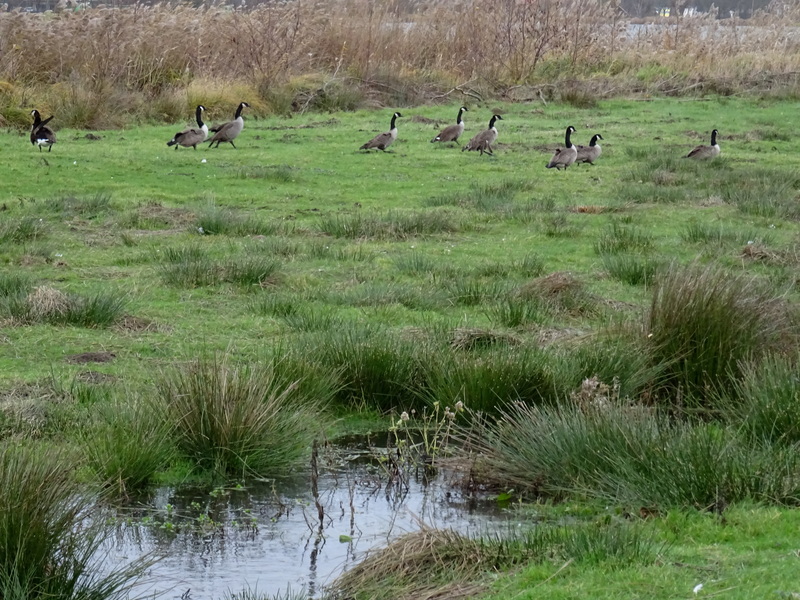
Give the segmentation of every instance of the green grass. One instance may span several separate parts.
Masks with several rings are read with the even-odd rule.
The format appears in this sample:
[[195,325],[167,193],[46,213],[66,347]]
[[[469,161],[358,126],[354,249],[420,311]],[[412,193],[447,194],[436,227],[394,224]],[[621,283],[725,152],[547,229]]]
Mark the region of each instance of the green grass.
[[[634,597],[645,597],[657,600],[716,596],[738,600],[745,600],[756,597],[790,598],[799,591],[794,571],[796,558],[792,552],[794,531],[798,525],[797,510],[779,510],[744,504],[729,509],[723,518],[713,514],[672,511],[652,521],[652,536],[665,544],[661,560],[648,565],[634,560],[628,566],[610,565],[605,563],[585,564],[578,561],[556,560],[531,565],[488,583],[489,589],[476,597],[486,600],[513,598],[524,600],[545,597],[560,600],[590,597],[602,600],[617,600]],[[692,591],[701,585],[696,596]]]
[[[44,159],[21,135],[2,130],[3,176],[0,204],[0,430],[8,440],[85,456],[80,476],[124,492],[145,486],[182,465],[225,478],[282,473],[307,459],[311,433],[343,427],[336,419],[463,403],[527,448],[506,445],[493,470],[507,489],[564,499],[564,512],[594,496],[610,508],[584,530],[553,537],[543,556],[526,554],[522,542],[484,544],[475,554],[494,572],[514,568],[515,577],[496,576],[492,593],[483,579],[472,596],[573,598],[690,597],[695,584],[739,599],[797,593],[791,538],[773,522],[794,523],[795,514],[768,508],[725,508],[734,502],[795,503],[798,496],[796,385],[800,142],[781,132],[797,102],[772,98],[711,97],[695,102],[664,98],[597,100],[569,91],[563,103],[471,105],[465,137],[476,133],[494,109],[504,112],[494,158],[428,144],[437,127],[414,115],[449,123],[457,105],[402,107],[399,138],[389,154],[357,152],[393,110],[338,112],[321,125],[319,114],[247,119],[236,148],[168,153],[164,145],[176,128],[143,125],[86,139],[85,132],[58,127],[59,143]],[[568,124],[604,135],[603,154],[594,167],[582,165],[557,173],[543,168]],[[705,164],[681,159],[717,125],[724,156]],[[156,422],[174,424],[169,448],[132,399],[145,397],[156,379]],[[522,406],[549,416],[522,432],[500,416]],[[646,535],[622,522],[660,507],[662,517]],[[80,365],[67,357],[89,352],[114,354],[112,362]],[[41,573],[58,567],[58,555],[38,562]],[[603,414],[607,396],[621,405]]]
[[101,575],[96,572],[98,554],[109,531],[100,515],[102,497],[74,477],[77,461],[62,452],[5,443],[0,448],[0,596],[7,599],[48,598],[67,600],[80,600],[125,598],[138,577],[147,566],[147,561],[138,560],[108,575]]
[[271,476],[285,473],[303,457],[316,433],[317,414],[327,399],[323,396],[308,396],[304,393],[308,388],[299,385],[299,380],[289,381],[280,369],[284,363],[276,362],[266,366],[254,366],[232,363],[223,357],[191,362],[163,375],[157,383],[159,401],[156,405],[161,420],[174,424],[174,437],[179,451],[203,469],[224,477]]

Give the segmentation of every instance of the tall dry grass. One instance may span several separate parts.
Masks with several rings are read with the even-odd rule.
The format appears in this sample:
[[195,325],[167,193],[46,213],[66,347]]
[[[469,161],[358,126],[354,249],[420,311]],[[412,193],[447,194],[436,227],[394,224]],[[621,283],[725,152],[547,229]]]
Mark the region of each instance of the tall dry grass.
[[29,106],[34,103],[42,110],[58,112],[61,124],[84,126],[113,125],[125,119],[176,120],[199,101],[225,115],[245,96],[258,112],[300,110],[312,107],[337,108],[337,97],[344,106],[379,104],[411,104],[465,94],[476,99],[500,95],[514,100],[573,94],[576,86],[588,86],[593,94],[606,95],[639,90],[672,93],[794,86],[800,65],[800,38],[794,30],[800,11],[776,2],[750,20],[718,19],[712,14],[689,18],[678,16],[653,23],[635,25],[626,20],[616,4],[602,0],[433,0],[415,3],[398,0],[297,0],[289,2],[259,4],[251,10],[223,6],[145,5],[38,14],[18,12],[0,13],[0,114],[7,123],[27,123]]

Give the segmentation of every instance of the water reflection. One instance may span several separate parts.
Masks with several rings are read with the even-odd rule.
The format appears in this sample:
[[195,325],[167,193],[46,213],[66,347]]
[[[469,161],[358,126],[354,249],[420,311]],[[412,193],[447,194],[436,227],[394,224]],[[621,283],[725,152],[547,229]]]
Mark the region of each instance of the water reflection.
[[319,469],[317,505],[308,472],[285,481],[250,483],[246,486],[216,490],[189,488],[160,488],[148,498],[118,512],[116,533],[110,549],[111,563],[120,563],[154,551],[164,558],[148,572],[143,582],[148,592],[163,593],[166,598],[212,599],[247,587],[266,593],[305,589],[312,598],[345,569],[358,562],[369,549],[427,525],[475,534],[494,528],[505,519],[493,501],[463,492],[453,486],[454,472],[442,471],[428,480],[419,473],[407,477],[408,487],[389,485],[380,467],[373,461],[364,461],[361,448],[352,446],[325,453]]

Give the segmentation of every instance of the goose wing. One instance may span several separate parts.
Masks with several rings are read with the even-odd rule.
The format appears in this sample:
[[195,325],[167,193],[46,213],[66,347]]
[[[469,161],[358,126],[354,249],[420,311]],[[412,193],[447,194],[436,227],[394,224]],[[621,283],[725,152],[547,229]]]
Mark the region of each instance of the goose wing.
[[430,142],[447,142],[456,141],[461,134],[463,130],[461,126],[457,124],[455,124],[446,127],[434,138]]
[[393,137],[390,132],[385,132],[376,136],[371,140],[360,147],[360,149],[380,149],[382,150],[389,146],[393,141]]

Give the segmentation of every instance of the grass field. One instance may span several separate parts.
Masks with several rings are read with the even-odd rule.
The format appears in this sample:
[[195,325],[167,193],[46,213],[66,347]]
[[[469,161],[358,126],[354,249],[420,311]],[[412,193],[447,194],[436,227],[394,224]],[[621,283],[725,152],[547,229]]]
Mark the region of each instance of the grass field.
[[[342,430],[331,415],[347,421],[458,401],[494,415],[515,400],[546,407],[577,398],[576,415],[517,415],[520,435],[498,432],[497,472],[552,498],[584,496],[653,510],[668,531],[672,506],[724,511],[727,504],[759,500],[793,506],[798,498],[796,449],[800,419],[794,407],[800,226],[800,147],[793,137],[798,103],[771,99],[722,98],[605,100],[588,109],[564,104],[467,104],[465,143],[497,112],[503,115],[493,157],[428,143],[441,127],[454,121],[460,103],[400,109],[398,141],[386,152],[358,152],[357,147],[388,127],[392,109],[257,119],[248,116],[235,148],[173,150],[165,144],[184,124],[91,132],[61,129],[52,152],[39,152],[22,134],[0,132],[0,401],[3,438],[83,454],[78,471],[124,490],[209,469],[230,478],[272,473],[304,459],[310,437]],[[664,535],[675,558],[630,570],[587,563],[539,563],[499,580],[495,597],[638,597],[653,582],[653,598],[690,597],[692,586],[705,580],[708,594],[732,587],[731,598],[745,598],[770,566],[779,565],[779,582],[792,582],[782,569],[794,550],[775,528],[773,508],[752,508],[768,539],[781,546],[774,555],[748,547],[747,508],[737,507],[733,544],[718,550],[713,539],[727,530],[697,514],[698,537]],[[573,441],[573,427],[594,427],[611,454],[618,430],[591,420],[598,392],[581,405],[581,382],[593,377],[614,388],[613,395],[647,407],[662,405],[681,427],[631,412],[632,431],[656,432],[640,446],[671,437],[698,451],[682,463],[680,443],[664,451],[664,463],[646,465],[663,486],[644,484],[616,463],[582,467],[586,453],[567,470],[559,457],[540,455],[542,480],[504,466],[503,443],[545,430]],[[576,165],[561,173],[544,167],[571,124],[578,144],[601,132],[603,153],[596,165]],[[722,156],[708,163],[680,158],[696,145],[708,142],[712,128],[719,129]],[[671,470],[675,463],[707,468],[704,482]],[[619,486],[618,498],[592,479],[604,468]],[[670,323],[685,301],[699,320]],[[279,430],[285,456],[262,451]],[[717,473],[730,488],[714,488]]]
[[[699,101],[612,101],[586,111],[561,105],[520,105],[471,107],[465,139],[477,132],[495,109],[504,113],[495,159],[428,144],[437,127],[414,117],[436,120],[436,126],[453,121],[457,106],[405,109],[392,153],[363,154],[355,148],[388,126],[388,111],[249,121],[235,148],[172,151],[164,145],[177,127],[98,132],[101,140],[86,140],[84,132],[62,130],[53,152],[40,153],[22,137],[4,134],[3,228],[1,258],[11,271],[67,292],[114,291],[124,297],[127,314],[154,322],[147,330],[33,326],[5,328],[0,377],[8,385],[40,380],[55,372],[68,379],[84,369],[63,364],[67,355],[99,350],[116,353],[115,361],[98,369],[127,379],[145,376],[169,362],[217,349],[252,357],[296,331],[270,312],[279,298],[332,319],[392,326],[492,327],[485,304],[457,298],[471,282],[475,293],[492,296],[541,274],[567,270],[586,284],[602,314],[638,309],[647,297],[647,288],[614,280],[595,249],[615,222],[648,238],[644,255],[654,260],[712,261],[767,277],[791,293],[792,253],[798,230],[791,211],[799,159],[790,133],[795,103],[724,99]],[[164,251],[191,247],[217,260],[244,256],[275,260],[277,269],[263,285],[221,283],[217,285],[166,285],[161,269]],[[560,144],[567,124],[577,127],[577,141],[585,144],[593,132],[602,132],[604,153],[596,166],[580,165],[560,173],[544,170],[550,152]],[[712,127],[720,129],[723,157],[710,165],[677,160],[697,143],[706,143]],[[198,235],[202,218],[240,220],[239,227],[224,235]],[[583,332],[595,329],[598,321],[566,319]],[[742,252],[752,240],[765,255],[749,258]],[[7,231],[21,223],[36,226],[15,235]]]

